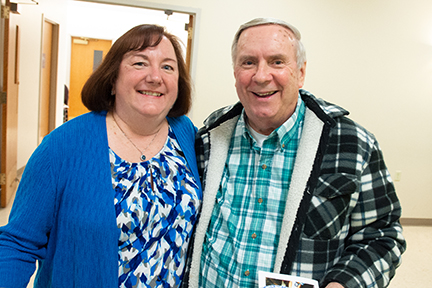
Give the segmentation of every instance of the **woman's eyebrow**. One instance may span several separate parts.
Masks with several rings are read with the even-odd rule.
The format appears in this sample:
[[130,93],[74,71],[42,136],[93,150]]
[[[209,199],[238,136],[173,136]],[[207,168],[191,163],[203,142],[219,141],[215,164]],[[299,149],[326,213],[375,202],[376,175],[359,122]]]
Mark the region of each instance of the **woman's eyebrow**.
[[[131,54],[131,56],[134,56],[142,58],[145,60],[149,60],[149,57],[145,54],[143,54],[139,52]],[[169,61],[176,62],[177,64],[177,59],[172,58],[168,57],[167,57],[163,59],[163,62]]]

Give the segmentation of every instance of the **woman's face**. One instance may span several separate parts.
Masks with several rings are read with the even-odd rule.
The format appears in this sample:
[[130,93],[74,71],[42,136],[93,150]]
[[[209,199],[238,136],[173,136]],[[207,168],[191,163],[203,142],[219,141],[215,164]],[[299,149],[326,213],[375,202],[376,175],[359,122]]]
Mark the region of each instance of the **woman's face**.
[[179,73],[176,55],[172,43],[164,36],[160,43],[155,47],[149,47],[141,51],[131,51],[125,54],[120,64],[118,77],[115,83],[114,88],[116,97],[115,104],[115,108],[117,113],[130,116],[140,115],[148,118],[152,118],[156,117],[165,118],[177,99]]

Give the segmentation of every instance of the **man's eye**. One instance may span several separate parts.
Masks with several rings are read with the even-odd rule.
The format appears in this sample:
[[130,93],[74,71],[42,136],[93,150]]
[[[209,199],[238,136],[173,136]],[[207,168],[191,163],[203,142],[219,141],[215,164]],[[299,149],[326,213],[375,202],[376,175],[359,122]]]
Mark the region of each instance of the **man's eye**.
[[279,65],[283,64],[283,61],[281,60],[275,60],[274,63],[275,65]]
[[243,65],[248,66],[250,66],[254,64],[254,62],[250,60],[246,60],[248,61],[245,61],[244,60]]

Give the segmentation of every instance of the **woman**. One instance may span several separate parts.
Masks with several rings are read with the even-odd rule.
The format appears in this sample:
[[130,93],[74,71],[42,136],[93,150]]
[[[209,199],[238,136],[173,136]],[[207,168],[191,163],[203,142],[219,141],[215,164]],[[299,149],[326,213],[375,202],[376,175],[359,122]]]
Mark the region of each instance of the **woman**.
[[185,115],[191,107],[191,85],[178,40],[161,27],[153,25],[140,25],[130,30],[116,41],[99,67],[87,81],[82,91],[82,101],[91,112],[67,122],[48,135],[29,160],[19,187],[8,225],[0,229],[0,287],[25,287],[35,268],[35,259],[39,265],[34,287],[179,287],[183,276],[188,246],[202,198],[193,145],[196,129]]

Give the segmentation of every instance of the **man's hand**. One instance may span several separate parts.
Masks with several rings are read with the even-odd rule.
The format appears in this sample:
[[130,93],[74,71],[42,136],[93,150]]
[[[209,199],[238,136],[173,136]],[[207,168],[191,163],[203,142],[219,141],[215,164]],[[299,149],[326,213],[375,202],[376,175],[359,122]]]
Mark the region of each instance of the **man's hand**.
[[325,288],[343,288],[345,287],[340,284],[336,282],[332,282],[328,284]]

